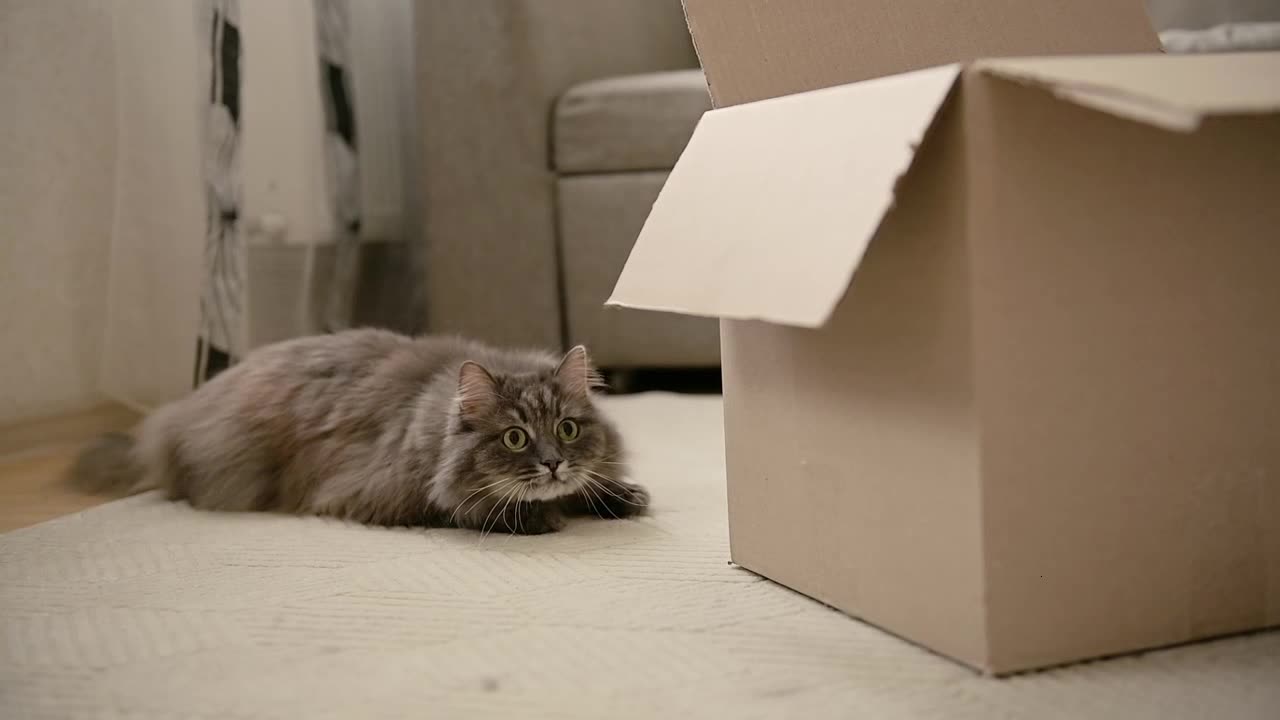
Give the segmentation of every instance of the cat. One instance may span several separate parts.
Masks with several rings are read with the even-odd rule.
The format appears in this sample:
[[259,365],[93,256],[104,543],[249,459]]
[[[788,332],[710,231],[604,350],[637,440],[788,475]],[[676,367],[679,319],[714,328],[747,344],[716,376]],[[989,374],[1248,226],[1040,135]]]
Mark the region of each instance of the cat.
[[621,518],[643,513],[650,503],[647,490],[628,481],[622,440],[616,427],[598,411],[594,397],[602,382],[583,347],[575,347],[561,358],[543,352],[502,350],[453,336],[411,338],[385,330],[362,329],[286,341],[260,348],[192,393],[149,414],[132,435],[106,435],[83,451],[69,473],[73,484],[92,492],[162,490],[171,500],[186,500],[195,508],[228,511],[270,511],[328,516],[380,526],[423,525],[530,534],[556,531],[573,515]]

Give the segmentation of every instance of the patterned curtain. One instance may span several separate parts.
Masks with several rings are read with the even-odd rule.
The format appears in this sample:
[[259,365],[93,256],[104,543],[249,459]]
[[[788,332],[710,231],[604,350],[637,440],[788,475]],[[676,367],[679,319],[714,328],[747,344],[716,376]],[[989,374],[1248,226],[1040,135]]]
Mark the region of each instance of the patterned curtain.
[[[197,387],[234,363],[251,348],[250,312],[258,312],[258,334],[270,337],[287,337],[350,327],[359,270],[361,218],[359,168],[349,58],[350,17],[347,0],[312,0],[320,102],[314,112],[323,113],[326,199],[332,216],[332,238],[301,238],[304,249],[282,264],[277,258],[266,270],[254,242],[255,233],[245,226],[241,158],[243,126],[241,108],[244,73],[265,72],[254,64],[254,48],[244,48],[240,0],[206,0],[208,25],[202,39],[209,53],[207,106],[204,115],[204,185],[207,207],[203,278],[194,383]],[[274,309],[249,306],[270,294],[248,292],[251,278],[271,278],[271,284],[289,284],[300,298],[302,316],[259,311]],[[325,287],[317,287],[316,245],[332,241],[335,254]]]
[[358,279],[361,221],[359,164],[357,152],[355,115],[350,87],[349,41],[351,34],[350,12],[346,0],[315,0],[322,100],[325,114],[325,142],[329,204],[333,212],[336,235],[335,264],[331,291],[324,313],[324,327],[331,332],[350,327]]
[[194,384],[198,385],[225,369],[244,352],[245,254],[240,235],[240,178],[238,164],[240,144],[241,46],[238,0],[212,0],[207,45],[210,54],[207,111],[205,115],[204,182],[208,216],[204,255],[205,268],[201,298],[201,312]]
[[[130,0],[112,4],[116,111],[115,193],[112,216],[103,350],[99,360],[100,391],[112,399],[144,411],[174,399],[218,374],[257,346],[288,338],[341,329],[355,322],[354,298],[360,290],[362,322],[382,322],[383,310],[404,306],[392,281],[404,235],[404,134],[411,125],[404,110],[412,104],[403,91],[412,73],[409,0],[311,0]],[[357,287],[357,276],[377,277],[368,287]],[[370,130],[359,144],[356,122]]]

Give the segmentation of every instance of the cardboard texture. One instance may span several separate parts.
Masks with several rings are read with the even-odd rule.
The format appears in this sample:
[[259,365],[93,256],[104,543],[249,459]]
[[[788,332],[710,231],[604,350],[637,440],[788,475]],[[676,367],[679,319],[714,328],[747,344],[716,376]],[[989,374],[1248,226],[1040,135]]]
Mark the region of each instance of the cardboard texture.
[[709,112],[667,181],[609,303],[722,318],[730,532],[734,562],[922,645],[986,671],[1006,673],[1280,624],[1280,332],[1280,202],[1280,54],[1006,59],[941,67]]
[[1160,42],[1148,19],[1143,0],[815,0],[684,0],[685,12],[715,106],[722,107],[900,73],[949,63],[1004,56],[1161,52]]

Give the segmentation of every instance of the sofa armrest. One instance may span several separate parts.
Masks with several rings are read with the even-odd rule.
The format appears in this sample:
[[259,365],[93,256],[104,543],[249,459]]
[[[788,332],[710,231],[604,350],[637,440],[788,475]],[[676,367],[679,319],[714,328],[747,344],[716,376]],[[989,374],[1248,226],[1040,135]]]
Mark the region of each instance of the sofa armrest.
[[1177,30],[1184,31],[1204,30],[1215,26],[1245,23],[1267,23],[1280,22],[1280,6],[1273,0],[1216,0],[1210,3],[1203,0],[1147,0],[1147,10],[1157,31]]
[[435,0],[414,4],[421,170],[419,204],[421,234],[417,273],[429,332],[460,332],[505,344],[560,346],[562,330],[553,179],[549,155],[549,124],[555,99],[573,84],[600,77],[698,66],[678,0]]

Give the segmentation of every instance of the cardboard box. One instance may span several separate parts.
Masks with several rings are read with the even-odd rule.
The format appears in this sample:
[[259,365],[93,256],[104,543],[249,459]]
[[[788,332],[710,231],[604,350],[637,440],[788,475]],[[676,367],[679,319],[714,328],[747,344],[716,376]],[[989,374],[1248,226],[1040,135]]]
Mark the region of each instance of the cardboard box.
[[1280,169],[1280,54],[1177,57],[1157,55],[989,60],[941,67],[712,111],[705,116],[656,203],[615,289],[610,304],[721,318],[730,531],[734,562],[973,667],[1004,673],[1280,624]]
[[946,64],[988,57],[1066,54],[1111,54],[1161,51],[1160,42],[1148,19],[1144,0],[683,0],[688,22],[715,106],[722,107]]

